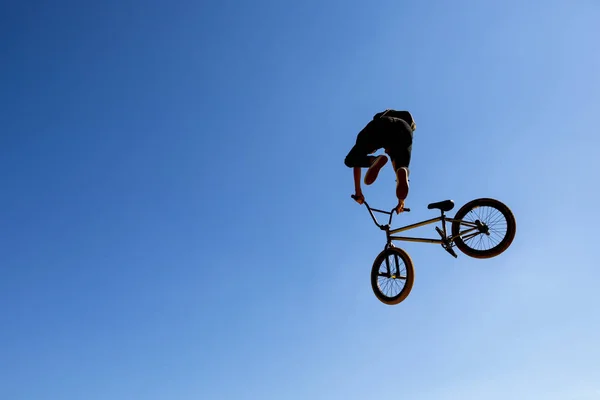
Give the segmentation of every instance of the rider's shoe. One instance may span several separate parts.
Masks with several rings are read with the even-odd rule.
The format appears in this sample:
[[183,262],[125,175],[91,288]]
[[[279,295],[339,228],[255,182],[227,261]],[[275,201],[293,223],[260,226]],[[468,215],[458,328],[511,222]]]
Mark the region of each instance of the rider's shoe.
[[408,176],[409,172],[406,167],[400,167],[396,172],[397,182],[396,193],[397,199],[406,199],[409,189],[409,185]]
[[387,163],[388,159],[385,155],[379,155],[373,162],[365,174],[364,181],[365,185],[371,185],[377,178],[379,172],[383,166]]

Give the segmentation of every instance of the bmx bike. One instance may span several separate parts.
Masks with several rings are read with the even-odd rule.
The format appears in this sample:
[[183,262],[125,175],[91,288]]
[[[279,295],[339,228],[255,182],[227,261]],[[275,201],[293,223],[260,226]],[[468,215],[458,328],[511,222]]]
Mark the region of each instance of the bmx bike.
[[[440,216],[391,230],[392,221],[394,210],[386,211],[370,207],[366,201],[362,201],[376,225],[387,234],[385,248],[376,257],[371,270],[371,286],[376,297],[384,304],[395,305],[405,300],[411,291],[414,283],[414,266],[411,258],[405,250],[394,246],[393,241],[405,241],[438,244],[455,258],[459,257],[454,250],[454,246],[467,256],[480,259],[492,258],[504,252],[512,243],[516,233],[516,220],[510,208],[498,200],[490,198],[478,198],[468,202],[460,208],[453,218],[447,217],[445,213],[455,208],[453,200],[446,200],[429,204],[426,208],[440,210]],[[439,238],[428,238],[401,236],[396,234],[437,222],[441,222],[441,227],[435,226]],[[375,216],[374,212],[390,215],[387,224],[380,224]],[[450,232],[447,231],[447,223],[451,224]],[[410,208],[404,208],[404,212],[409,212]]]

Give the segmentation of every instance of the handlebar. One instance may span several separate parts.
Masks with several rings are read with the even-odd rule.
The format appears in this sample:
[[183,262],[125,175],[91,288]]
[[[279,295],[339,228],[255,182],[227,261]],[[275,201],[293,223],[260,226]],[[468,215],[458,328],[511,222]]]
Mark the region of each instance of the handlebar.
[[[371,208],[367,202],[363,198],[363,203],[367,208],[375,224],[381,229],[386,229],[384,225],[378,223],[378,222],[373,213],[373,211],[389,215],[388,228],[391,224],[391,220],[392,222],[393,215],[396,209],[394,208],[390,211],[386,211],[378,209],[372,208]],[[410,208],[403,208],[403,211],[408,212],[410,212]],[[356,200],[358,198],[354,195],[350,195],[352,199]]]

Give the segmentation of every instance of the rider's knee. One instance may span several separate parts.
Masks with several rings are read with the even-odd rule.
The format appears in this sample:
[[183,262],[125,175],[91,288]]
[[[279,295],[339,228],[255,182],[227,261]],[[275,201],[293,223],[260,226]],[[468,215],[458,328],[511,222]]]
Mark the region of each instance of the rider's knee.
[[344,162],[345,165],[349,168],[350,168],[354,167],[354,163],[352,158],[350,156],[346,156]]

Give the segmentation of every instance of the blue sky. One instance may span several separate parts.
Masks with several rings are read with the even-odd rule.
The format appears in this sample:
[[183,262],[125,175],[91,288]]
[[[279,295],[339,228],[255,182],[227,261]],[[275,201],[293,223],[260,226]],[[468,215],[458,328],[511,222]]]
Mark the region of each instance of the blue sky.
[[[384,398],[437,399],[600,399],[597,243],[598,115],[600,92],[599,4],[593,1],[439,1],[169,2],[128,0],[99,2],[3,3],[0,9],[0,180],[0,398],[16,400],[346,399]],[[386,108],[410,109],[417,122],[411,167],[410,212],[395,219],[409,224],[435,215],[425,207],[430,202],[453,198],[457,208],[475,197],[494,197],[508,204],[517,218],[518,234],[509,250],[497,258],[477,261],[462,254],[455,260],[437,246],[413,243],[403,245],[414,261],[417,281],[408,299],[394,308],[379,303],[371,291],[368,272],[385,239],[372,224],[364,208],[351,201],[352,173],[342,162],[357,133],[375,113]],[[390,209],[394,204],[393,174],[388,167],[364,194],[372,205]]]

